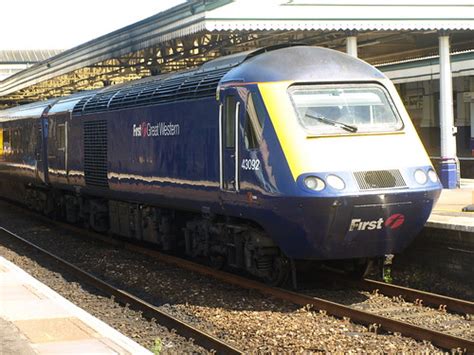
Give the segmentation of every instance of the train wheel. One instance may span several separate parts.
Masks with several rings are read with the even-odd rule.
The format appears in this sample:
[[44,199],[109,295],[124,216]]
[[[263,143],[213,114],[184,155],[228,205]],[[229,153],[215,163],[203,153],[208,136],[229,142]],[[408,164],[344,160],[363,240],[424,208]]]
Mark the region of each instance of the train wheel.
[[219,270],[221,269],[225,266],[226,262],[226,257],[220,254],[214,254],[209,256],[209,265],[213,268]]
[[288,279],[290,272],[290,263],[288,259],[281,256],[279,256],[274,258],[272,269],[268,275],[264,279],[265,283],[272,286],[280,286],[284,284]]

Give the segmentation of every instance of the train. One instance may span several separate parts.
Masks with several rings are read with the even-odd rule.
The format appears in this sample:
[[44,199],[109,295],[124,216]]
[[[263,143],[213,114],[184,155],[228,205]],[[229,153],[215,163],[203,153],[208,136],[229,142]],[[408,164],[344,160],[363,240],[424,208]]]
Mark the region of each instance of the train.
[[435,171],[395,88],[386,76],[370,64],[341,52],[325,48],[301,45],[290,45],[263,48],[216,58],[195,69],[149,77],[127,83],[20,106],[0,111],[0,194],[45,214],[90,227],[94,230],[148,243],[168,252],[182,252],[190,257],[205,260],[214,266],[238,269],[276,285],[286,281],[296,265],[313,264],[340,264],[348,272],[363,273],[371,261],[402,252],[424,226],[442,188]]

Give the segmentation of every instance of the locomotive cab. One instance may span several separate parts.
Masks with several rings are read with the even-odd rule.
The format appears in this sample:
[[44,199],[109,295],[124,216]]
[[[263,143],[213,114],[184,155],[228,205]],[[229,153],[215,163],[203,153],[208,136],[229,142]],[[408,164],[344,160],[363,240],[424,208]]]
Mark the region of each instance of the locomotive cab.
[[[428,218],[441,190],[441,185],[412,123],[392,83],[377,69],[360,60],[341,53],[321,48],[299,47],[281,49],[248,59],[225,76],[221,85],[221,181],[223,190],[234,190],[233,202],[247,203],[250,217],[256,219],[288,257],[293,259],[324,260],[369,259],[403,251],[421,229]],[[243,146],[226,146],[229,138]],[[256,142],[256,149],[250,152],[245,147]],[[279,71],[271,70],[278,65]],[[229,112],[228,106],[236,107]]]

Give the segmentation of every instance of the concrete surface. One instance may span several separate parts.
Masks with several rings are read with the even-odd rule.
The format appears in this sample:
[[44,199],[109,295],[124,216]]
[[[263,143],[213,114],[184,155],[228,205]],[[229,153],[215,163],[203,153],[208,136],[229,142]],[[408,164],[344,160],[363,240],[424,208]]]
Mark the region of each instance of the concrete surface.
[[37,280],[15,265],[0,256],[0,355],[23,354],[27,355],[36,354],[152,354],[149,351],[93,316],[73,304],[42,283]]
[[7,321],[0,317],[0,355],[32,355],[37,354],[30,345],[26,337],[21,333],[17,327],[10,322]]
[[429,227],[454,230],[463,232],[474,233],[474,212],[463,212],[462,209],[468,205],[474,204],[474,179],[461,179],[461,189],[451,189],[453,190],[444,189],[425,226]]

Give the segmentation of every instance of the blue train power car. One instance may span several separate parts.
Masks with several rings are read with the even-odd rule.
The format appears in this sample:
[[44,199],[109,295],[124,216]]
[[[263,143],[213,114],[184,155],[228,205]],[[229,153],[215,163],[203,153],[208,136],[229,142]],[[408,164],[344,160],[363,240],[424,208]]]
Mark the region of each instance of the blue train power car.
[[281,283],[288,274],[290,260],[342,261],[356,270],[372,259],[403,251],[424,225],[441,190],[441,185],[394,86],[381,72],[365,62],[334,50],[304,46],[262,49],[215,59],[197,69],[152,77],[129,83],[0,111],[0,187],[3,195],[23,202],[35,209],[61,217],[73,223],[85,223],[96,230],[153,243],[166,250],[182,249],[190,256],[207,258],[217,265],[226,265],[245,270],[272,283]]

